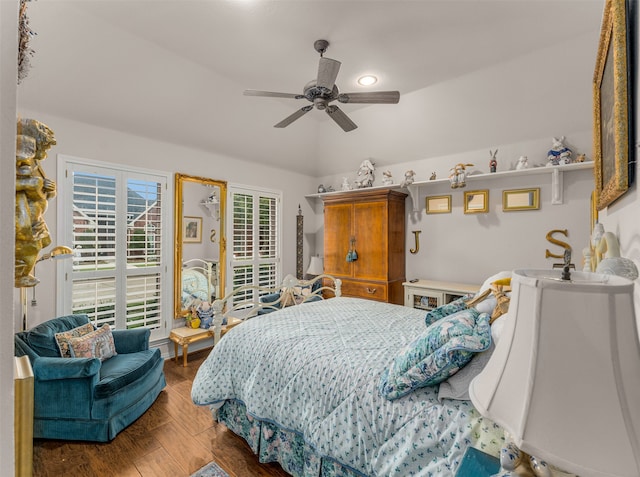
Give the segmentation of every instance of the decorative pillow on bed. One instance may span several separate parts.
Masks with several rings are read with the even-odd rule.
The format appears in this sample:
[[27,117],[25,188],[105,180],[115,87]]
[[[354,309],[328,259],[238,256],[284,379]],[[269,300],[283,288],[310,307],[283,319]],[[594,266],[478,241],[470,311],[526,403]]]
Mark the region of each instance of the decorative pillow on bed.
[[98,358],[103,361],[117,354],[115,348],[112,332],[108,324],[105,324],[97,330],[82,336],[70,339],[71,356],[77,358]]
[[393,360],[390,367],[382,373],[378,391],[386,398],[392,400],[403,396],[418,388],[438,384],[455,373],[472,359],[475,353],[488,349],[491,343],[491,333],[488,314],[478,312],[474,309],[470,308],[445,317],[429,326],[420,336],[402,350]]
[[60,352],[61,357],[66,358],[71,358],[70,344],[69,343],[71,338],[78,337],[85,335],[94,331],[94,327],[90,322],[67,331],[61,332],[55,334],[55,339]]
[[466,301],[474,297],[474,294],[468,294],[453,301],[449,303],[440,306],[426,313],[425,322],[428,327],[429,326],[440,319],[462,310],[467,309]]

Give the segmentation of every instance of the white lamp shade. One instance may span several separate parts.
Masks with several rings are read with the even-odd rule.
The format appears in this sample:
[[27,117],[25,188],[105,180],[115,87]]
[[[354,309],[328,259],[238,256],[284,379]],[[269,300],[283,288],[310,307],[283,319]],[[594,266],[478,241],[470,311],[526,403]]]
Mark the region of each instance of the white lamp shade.
[[317,256],[312,256],[310,259],[310,263],[306,273],[309,275],[316,275],[314,276],[321,275],[323,272],[323,262],[321,258]]
[[633,283],[623,277],[579,272],[573,272],[570,281],[561,281],[559,270],[539,271],[515,270],[512,279],[512,291],[509,313],[498,319],[505,321],[493,354],[484,370],[472,382],[469,389],[471,400],[480,413],[502,426],[509,432],[520,449],[561,469],[582,476],[617,476],[640,477],[640,449],[638,438],[640,427],[640,351],[633,304]]

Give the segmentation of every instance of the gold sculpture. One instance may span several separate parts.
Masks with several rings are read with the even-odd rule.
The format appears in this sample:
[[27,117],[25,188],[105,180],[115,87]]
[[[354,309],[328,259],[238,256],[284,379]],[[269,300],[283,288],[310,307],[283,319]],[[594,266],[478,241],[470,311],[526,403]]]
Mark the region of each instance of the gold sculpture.
[[49,199],[55,197],[56,191],[55,182],[47,178],[40,166],[39,162],[47,157],[47,152],[56,142],[53,131],[41,122],[31,119],[18,119],[17,126],[16,171],[15,248],[15,287],[33,287],[40,281],[31,274],[40,250],[51,244],[51,240],[48,229],[43,216],[46,211]]

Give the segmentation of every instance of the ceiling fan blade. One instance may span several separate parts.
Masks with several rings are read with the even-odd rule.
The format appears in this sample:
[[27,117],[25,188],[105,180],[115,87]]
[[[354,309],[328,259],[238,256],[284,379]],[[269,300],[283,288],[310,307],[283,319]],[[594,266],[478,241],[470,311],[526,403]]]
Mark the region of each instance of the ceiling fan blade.
[[297,99],[301,99],[305,96],[298,94],[284,93],[274,92],[255,90],[248,89],[242,93],[246,96],[254,96],[271,97],[286,98]]
[[330,117],[346,132],[352,131],[358,127],[341,109],[334,105],[329,105],[325,110]]
[[398,91],[380,91],[378,92],[370,92],[348,93],[342,93],[338,95],[338,101],[342,103],[361,103],[384,104],[396,104],[399,102],[400,94]]
[[301,117],[312,109],[313,109],[313,105],[308,105],[298,110],[280,122],[273,126],[279,128],[283,128],[287,126],[293,122]]
[[318,73],[316,84],[317,87],[325,88],[329,91],[332,91],[341,65],[341,62],[329,58],[321,57],[319,62]]

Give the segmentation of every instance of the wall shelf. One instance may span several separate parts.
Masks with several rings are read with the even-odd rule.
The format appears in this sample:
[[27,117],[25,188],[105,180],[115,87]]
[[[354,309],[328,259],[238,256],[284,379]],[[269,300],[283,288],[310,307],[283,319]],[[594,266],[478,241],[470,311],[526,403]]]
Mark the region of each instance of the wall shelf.
[[[469,175],[466,179],[466,184],[482,181],[515,176],[536,175],[551,175],[552,195],[551,202],[555,205],[563,204],[563,176],[564,172],[570,172],[578,170],[592,169],[594,164],[592,160],[587,162],[556,166],[545,166],[526,168],[528,169],[503,171],[492,173],[482,173]],[[408,192],[412,200],[413,206],[413,211],[416,212],[420,210],[419,199],[419,192],[422,187],[426,187],[438,184],[449,184],[449,179],[447,178],[433,180],[417,181],[405,188]],[[364,190],[387,189],[393,189],[398,190],[402,189],[399,184],[395,184],[387,186],[376,186],[364,189],[355,189],[351,191],[339,191],[306,195],[305,198],[320,198],[334,194],[351,192],[356,193]]]

